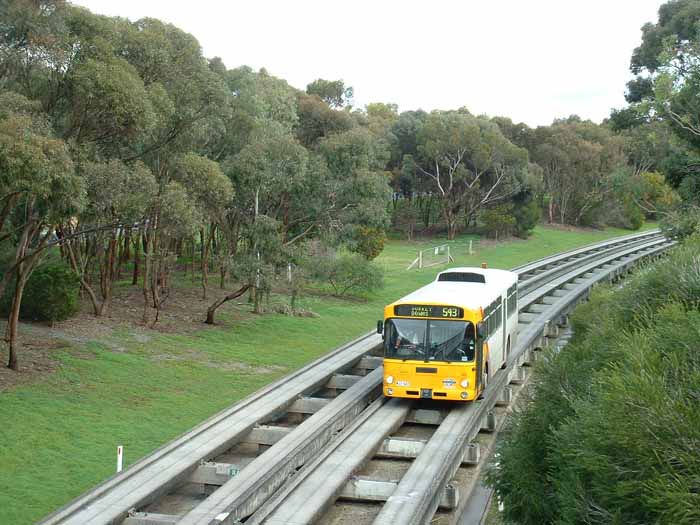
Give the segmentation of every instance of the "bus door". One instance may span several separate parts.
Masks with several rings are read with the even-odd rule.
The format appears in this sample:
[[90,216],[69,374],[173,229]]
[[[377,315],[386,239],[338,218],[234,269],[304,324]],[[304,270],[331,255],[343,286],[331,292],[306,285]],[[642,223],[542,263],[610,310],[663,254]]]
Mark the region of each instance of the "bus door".
[[476,341],[476,350],[475,354],[476,372],[476,379],[477,389],[481,388],[483,380],[484,358],[483,351],[484,337],[477,336]]

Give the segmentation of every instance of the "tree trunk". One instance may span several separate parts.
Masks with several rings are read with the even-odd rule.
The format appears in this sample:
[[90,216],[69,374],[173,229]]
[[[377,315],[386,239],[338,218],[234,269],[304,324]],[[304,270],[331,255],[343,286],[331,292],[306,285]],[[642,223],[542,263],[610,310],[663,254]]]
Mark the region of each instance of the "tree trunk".
[[196,237],[192,236],[192,265],[191,270],[192,282],[194,283],[196,280]]
[[457,227],[457,221],[455,216],[451,213],[447,213],[445,219],[446,217],[447,229],[447,236],[448,240],[454,240],[456,235]]
[[206,229],[202,229],[200,232],[200,235],[202,243],[202,261],[201,265],[202,273],[202,279],[203,299],[207,299],[208,273],[208,264],[209,252],[211,240],[211,235],[207,239],[206,233]]
[[[44,235],[36,247],[33,254],[27,254],[30,245],[41,230],[41,223],[35,220],[28,220],[19,238],[14,260],[16,267],[14,271],[15,281],[15,287],[7,323],[5,339],[8,345],[9,355],[7,367],[15,371],[19,371],[16,344],[19,313],[23,294],[26,283],[41,256],[49,238],[48,234]],[[27,218],[33,214],[32,209],[33,204],[31,200],[27,205]]]
[[253,312],[256,314],[260,314],[262,313],[261,306],[261,296],[260,289],[256,287],[256,292],[254,296],[254,305]]
[[292,313],[296,313],[296,306],[298,290],[294,289],[291,294],[291,298],[290,305],[292,312]]
[[148,324],[149,292],[149,286],[151,259],[149,251],[153,249],[149,246],[148,237],[147,239],[148,233],[144,233],[144,266],[142,278],[142,290],[144,301],[144,306],[142,319],[144,324]]
[[221,264],[220,271],[220,287],[222,290],[225,289],[227,280],[228,280],[229,271],[226,262],[225,262]]
[[16,275],[16,283],[7,323],[5,340],[8,344],[9,350],[9,357],[7,367],[15,371],[19,371],[16,345],[17,341],[18,321],[23,292],[27,277],[25,272],[18,271]]
[[108,241],[108,248],[104,254],[104,258],[101,264],[100,275],[100,289],[102,297],[102,303],[99,309],[98,316],[106,315],[110,307],[112,295],[113,281],[116,274],[115,269],[115,264],[117,261],[117,249],[118,241],[113,235]]
[[218,308],[225,303],[243,295],[250,287],[250,285],[245,285],[236,291],[215,302],[208,308],[207,313],[206,324],[214,324],[215,320],[214,319],[215,313]]
[[140,242],[141,242],[139,238],[137,238],[134,245],[134,264],[132,280],[132,285],[134,286],[138,284],[140,260],[139,247],[140,249]]
[[86,292],[90,298],[93,310],[95,316],[99,316],[101,308],[94,291],[85,278],[85,276],[79,267],[72,244],[73,241],[67,241],[64,246],[67,253],[70,265],[73,270],[79,278],[79,281],[81,285],[81,290]]

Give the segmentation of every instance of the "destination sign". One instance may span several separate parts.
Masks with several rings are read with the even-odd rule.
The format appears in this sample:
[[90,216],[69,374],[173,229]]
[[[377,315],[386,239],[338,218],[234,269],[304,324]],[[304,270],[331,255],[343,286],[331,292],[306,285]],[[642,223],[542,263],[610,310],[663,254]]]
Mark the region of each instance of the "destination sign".
[[394,315],[406,317],[429,318],[452,318],[454,319],[463,318],[464,312],[462,308],[450,306],[416,305],[398,305],[394,307]]

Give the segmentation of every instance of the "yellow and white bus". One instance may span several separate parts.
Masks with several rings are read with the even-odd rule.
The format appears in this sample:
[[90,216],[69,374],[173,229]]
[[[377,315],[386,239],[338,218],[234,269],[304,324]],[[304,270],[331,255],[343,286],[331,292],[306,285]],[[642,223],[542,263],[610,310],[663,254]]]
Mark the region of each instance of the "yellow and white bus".
[[498,367],[504,367],[510,351],[516,341],[518,323],[517,274],[503,270],[479,268],[455,268],[440,272],[434,281],[384,308],[384,320],[378,322],[377,332],[384,334],[384,395],[394,397],[465,401],[477,399]]

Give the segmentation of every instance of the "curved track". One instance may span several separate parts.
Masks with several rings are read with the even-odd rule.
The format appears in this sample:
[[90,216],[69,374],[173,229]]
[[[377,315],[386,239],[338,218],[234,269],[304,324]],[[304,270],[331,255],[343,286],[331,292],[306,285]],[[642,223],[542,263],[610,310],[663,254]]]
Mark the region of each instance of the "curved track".
[[[567,315],[597,282],[616,279],[640,260],[659,254],[672,245],[657,232],[646,232],[591,245],[514,268],[519,275],[520,332],[505,369],[496,373],[481,401],[468,404],[423,406],[419,401],[381,398],[381,338],[371,332],[337,349],[209,419],[45,518],[43,524],[123,523],[127,525],[240,523],[298,524],[318,521],[340,523],[429,523],[439,507],[447,510],[445,523],[456,520],[475,483],[459,488],[452,479],[464,465],[479,464],[479,449],[473,440],[481,429],[496,429],[495,406],[508,404],[512,394],[511,385],[523,382],[525,366],[534,358],[533,350],[544,347],[567,320]],[[357,501],[366,503],[342,505],[338,501]]]

